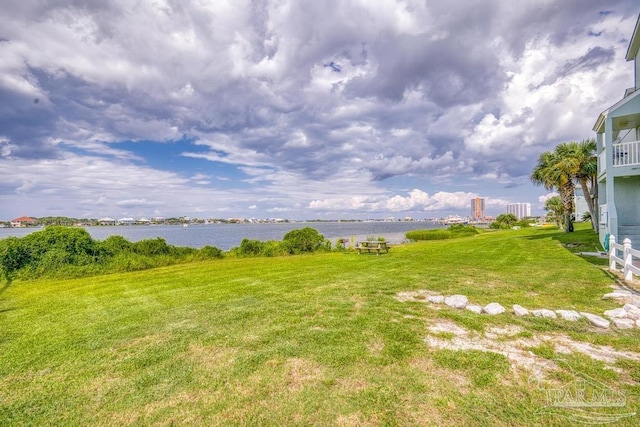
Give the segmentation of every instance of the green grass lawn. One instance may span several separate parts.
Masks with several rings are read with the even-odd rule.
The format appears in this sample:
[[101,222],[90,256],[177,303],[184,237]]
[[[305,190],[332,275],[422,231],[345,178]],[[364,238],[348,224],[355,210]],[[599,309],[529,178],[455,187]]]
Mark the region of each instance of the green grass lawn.
[[[386,255],[359,255],[349,252],[271,258],[227,259],[180,265],[140,272],[61,281],[16,281],[0,295],[0,425],[174,425],[527,425],[565,425],[568,420],[556,415],[541,415],[535,411],[545,406],[545,387],[555,387],[567,380],[570,371],[560,367],[535,386],[530,381],[531,372],[513,367],[506,356],[495,352],[433,348],[424,343],[430,326],[442,322],[453,323],[481,337],[493,328],[513,325],[521,329],[516,339],[563,333],[575,341],[608,346],[620,352],[640,352],[640,330],[596,330],[585,321],[571,322],[533,318],[516,318],[509,311],[515,302],[529,308],[573,309],[598,313],[620,305],[601,299],[615,281],[597,262],[575,255],[576,250],[594,251],[595,236],[585,228],[567,236],[554,229],[526,229],[484,233],[470,238],[415,243],[395,247]],[[580,353],[559,355],[549,344],[530,348],[542,361],[563,357],[578,371],[626,393],[626,412],[640,412],[640,361],[620,358],[613,367]],[[495,301],[508,308],[509,313],[493,317],[426,303],[400,302],[394,298],[398,292],[420,289],[447,294],[461,293],[480,305]],[[617,425],[638,425],[638,415],[618,421]],[[440,339],[453,339],[453,334],[441,333]]]

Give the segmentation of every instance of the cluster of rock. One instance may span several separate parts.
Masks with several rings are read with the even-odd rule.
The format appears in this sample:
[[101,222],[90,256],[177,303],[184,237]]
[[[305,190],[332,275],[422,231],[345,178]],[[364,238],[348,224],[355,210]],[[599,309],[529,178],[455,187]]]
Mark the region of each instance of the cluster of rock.
[[466,296],[462,295],[452,295],[447,297],[439,295],[431,295],[426,298],[430,302],[438,304],[444,304],[453,308],[464,309],[471,311],[478,314],[483,313],[493,315],[504,313],[506,309],[498,303],[494,302],[488,304],[484,307],[476,304],[470,304]]
[[[604,317],[591,313],[572,310],[559,310],[541,309],[529,310],[517,304],[513,305],[513,313],[517,316],[533,316],[553,319],[560,318],[569,321],[575,321],[584,318],[596,327],[609,328],[612,322],[619,329],[640,328],[640,297],[626,290],[618,290],[605,295],[603,299],[613,299],[624,304],[621,308],[604,311]],[[436,295],[424,295],[419,291],[415,293],[402,293],[403,300],[424,300],[436,304],[444,304],[455,309],[465,309],[478,314],[497,315],[506,312],[505,308],[495,301],[484,306],[469,303],[468,298],[463,295],[452,295],[448,296]]]

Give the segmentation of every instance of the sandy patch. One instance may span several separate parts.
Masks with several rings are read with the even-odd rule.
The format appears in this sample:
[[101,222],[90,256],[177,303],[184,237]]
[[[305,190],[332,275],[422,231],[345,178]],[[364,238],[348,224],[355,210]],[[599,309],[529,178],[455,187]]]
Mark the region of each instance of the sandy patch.
[[397,300],[401,302],[411,301],[418,302],[424,302],[424,303],[428,302],[427,297],[430,296],[435,296],[440,295],[440,293],[427,290],[417,290],[415,291],[407,291],[399,292],[393,297]]
[[474,350],[498,353],[504,355],[509,361],[513,370],[523,370],[531,373],[533,377],[542,379],[549,370],[557,368],[555,363],[537,355],[527,349],[549,344],[558,353],[565,354],[580,353],[605,363],[612,369],[618,359],[640,360],[640,354],[626,351],[619,351],[607,346],[602,346],[573,340],[565,334],[547,334],[535,335],[529,338],[516,337],[523,330],[516,326],[510,326],[498,328],[492,328],[483,335],[463,328],[451,321],[446,320],[437,322],[428,326],[428,330],[436,335],[446,333],[452,334],[451,338],[444,338],[432,335],[428,335],[425,339],[426,344],[431,348],[455,350]]
[[317,364],[308,360],[300,358],[290,358],[285,362],[286,384],[289,391],[298,392],[307,386],[312,385],[317,382],[322,378],[322,368]]
[[236,349],[212,346],[208,346],[200,344],[191,344],[187,350],[186,359],[191,361],[196,365],[208,371],[211,370],[230,367],[234,362],[237,351]]

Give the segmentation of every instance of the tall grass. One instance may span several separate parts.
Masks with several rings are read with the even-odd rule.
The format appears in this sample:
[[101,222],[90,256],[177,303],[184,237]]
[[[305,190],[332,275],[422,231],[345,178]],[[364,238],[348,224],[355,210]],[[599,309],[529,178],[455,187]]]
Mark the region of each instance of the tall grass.
[[479,233],[478,229],[471,225],[455,224],[445,229],[429,229],[408,231],[405,235],[407,239],[416,241],[427,240],[444,240],[454,238],[471,236]]
[[405,237],[410,240],[418,241],[425,240],[444,240],[449,239],[454,237],[454,233],[449,230],[445,229],[426,229],[422,230],[415,230],[409,231],[405,233]]

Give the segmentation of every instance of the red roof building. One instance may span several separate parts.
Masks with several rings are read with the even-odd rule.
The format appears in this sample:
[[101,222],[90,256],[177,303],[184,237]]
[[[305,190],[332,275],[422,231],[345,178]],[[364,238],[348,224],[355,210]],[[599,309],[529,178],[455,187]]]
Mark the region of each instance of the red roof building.
[[27,226],[34,225],[38,222],[35,218],[24,216],[18,218],[11,220],[11,226],[14,227],[23,227]]

